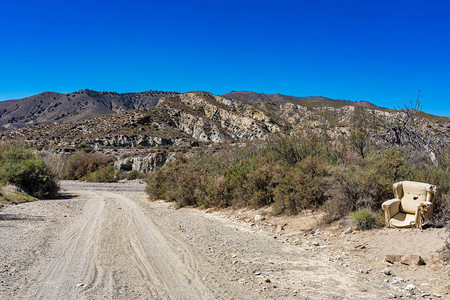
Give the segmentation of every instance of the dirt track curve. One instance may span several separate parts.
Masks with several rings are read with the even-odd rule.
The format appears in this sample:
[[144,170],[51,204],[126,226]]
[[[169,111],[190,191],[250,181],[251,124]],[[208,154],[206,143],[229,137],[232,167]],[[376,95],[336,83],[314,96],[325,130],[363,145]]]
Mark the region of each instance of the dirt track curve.
[[42,201],[7,207],[0,213],[0,299],[261,299],[386,299],[386,294],[374,287],[356,272],[349,272],[318,254],[308,252],[295,245],[282,243],[264,232],[256,231],[213,213],[208,215],[202,211],[187,208],[178,210],[163,202],[148,202],[141,184],[86,184],[74,182],[62,182],[62,188],[69,196],[64,199]]

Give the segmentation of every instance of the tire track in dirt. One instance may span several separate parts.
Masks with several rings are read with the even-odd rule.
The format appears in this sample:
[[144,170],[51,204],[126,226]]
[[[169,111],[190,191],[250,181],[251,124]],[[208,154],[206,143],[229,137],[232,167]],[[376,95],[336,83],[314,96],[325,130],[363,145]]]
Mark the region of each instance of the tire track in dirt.
[[19,293],[25,298],[42,299],[95,299],[99,298],[180,299],[215,299],[215,295],[203,283],[197,273],[195,259],[184,245],[183,257],[172,251],[173,238],[169,244],[166,236],[159,229],[142,211],[140,207],[130,198],[114,192],[85,190],[79,192],[79,201],[85,201],[81,214],[73,218],[69,226],[60,231],[57,239],[49,251],[27,275],[33,283]]
[[35,299],[55,299],[71,295],[78,294],[77,288],[82,291],[87,291],[101,284],[110,288],[111,284],[107,278],[104,270],[97,265],[98,249],[101,237],[100,231],[102,220],[102,214],[104,206],[104,197],[89,197],[86,201],[82,214],[78,216],[71,226],[62,231],[58,241],[53,246],[50,253],[44,262],[37,266],[37,274],[39,274],[34,285],[27,289]]
[[124,209],[129,221],[136,230],[131,230],[131,243],[135,251],[136,258],[140,261],[151,278],[157,278],[169,298],[176,299],[181,296],[185,299],[210,299],[214,298],[214,294],[201,282],[200,276],[196,275],[195,263],[191,263],[196,260],[188,252],[184,252],[188,258],[184,260],[189,263],[185,264],[182,260],[171,248],[165,237],[157,226],[149,219],[144,214],[139,206],[129,198],[119,195],[114,195],[121,198],[120,203]]

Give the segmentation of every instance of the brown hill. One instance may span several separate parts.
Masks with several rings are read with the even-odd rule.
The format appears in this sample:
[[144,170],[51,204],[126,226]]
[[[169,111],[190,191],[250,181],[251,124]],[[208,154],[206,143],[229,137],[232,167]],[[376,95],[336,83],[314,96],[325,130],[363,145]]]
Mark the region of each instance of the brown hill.
[[280,102],[290,102],[294,103],[299,102],[307,102],[314,103],[318,106],[320,105],[325,106],[335,104],[347,105],[368,107],[371,108],[378,108],[378,106],[367,101],[360,101],[354,102],[346,100],[337,99],[333,99],[321,96],[315,96],[301,97],[291,96],[279,94],[268,94],[251,92],[243,91],[234,91],[229,93],[221,95],[222,96],[228,98],[234,99],[247,102],[263,102],[267,101]]
[[84,120],[93,117],[129,110],[151,107],[157,104],[160,99],[165,96],[175,94],[174,92],[154,91],[149,91],[137,93],[129,93],[99,92],[85,89],[77,92],[66,94],[51,92],[44,92],[40,94],[21,99],[5,101],[0,102],[0,130],[14,128],[34,124],[46,124],[56,122],[71,122]]
[[[21,99],[4,101],[0,102],[0,130],[22,127],[27,125],[72,122],[80,121],[99,116],[117,113],[128,110],[147,108],[155,106],[162,97],[178,94],[174,92],[156,91],[149,91],[137,93],[100,92],[86,89],[76,92],[65,94],[50,92],[44,92],[40,94]],[[345,100],[336,100],[320,96],[316,97],[297,97],[278,94],[265,94],[250,92],[232,92],[221,96],[227,98],[252,103],[272,102],[299,103],[312,107],[328,106],[339,107],[346,105],[377,108],[377,106],[365,101],[357,102],[353,102]]]
[[[58,124],[48,124],[34,125],[0,132],[0,141],[15,141],[32,146],[66,148],[80,147],[80,145],[96,148],[147,147],[188,146],[213,143],[253,141],[267,138],[271,135],[289,134],[296,131],[303,131],[323,133],[332,138],[348,136],[353,120],[359,109],[352,105],[326,106],[315,106],[308,102],[299,103],[267,101],[252,103],[234,100],[200,91],[167,96],[161,99],[156,106],[143,109],[126,111],[76,122],[66,122]],[[435,132],[447,132],[450,127],[449,118],[436,119],[431,116],[422,116],[424,128],[431,126]],[[368,115],[372,115],[382,119],[395,117],[399,113],[381,109],[364,108]]]

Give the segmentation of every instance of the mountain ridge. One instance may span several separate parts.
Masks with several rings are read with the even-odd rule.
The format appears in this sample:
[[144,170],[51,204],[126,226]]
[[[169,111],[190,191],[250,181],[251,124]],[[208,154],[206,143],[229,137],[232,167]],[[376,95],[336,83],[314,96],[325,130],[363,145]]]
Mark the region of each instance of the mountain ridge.
[[53,92],[43,92],[39,94],[20,99],[0,101],[0,127],[4,129],[8,129],[36,124],[46,124],[56,122],[60,123],[81,121],[93,117],[115,113],[127,110],[144,108],[153,106],[157,104],[160,98],[169,95],[176,94],[176,92],[156,91],[148,91],[135,93],[100,92],[87,89],[66,94]]
[[247,102],[273,101],[276,102],[291,102],[295,103],[300,102],[338,102],[347,105],[360,106],[365,107],[376,108],[380,108],[380,107],[368,101],[363,100],[361,101],[352,101],[341,99],[332,99],[327,97],[321,96],[294,96],[279,94],[268,94],[260,93],[245,91],[233,91],[229,93],[223,94],[221,96]]
[[[20,99],[0,101],[0,130],[16,128],[36,124],[49,124],[54,122],[61,123],[82,121],[94,117],[116,113],[128,110],[148,108],[157,105],[161,98],[172,95],[177,95],[179,92],[161,91],[153,90],[142,92],[123,93],[111,92],[102,92],[86,89],[66,94],[48,91],[35,95]],[[375,104],[353,102],[346,100],[336,100],[321,96],[313,97],[302,97],[290,96],[279,94],[265,94],[250,92],[232,92],[220,96],[227,98],[233,99],[250,103],[257,102],[274,102],[311,103],[311,105],[347,105],[377,108]]]
[[[318,106],[307,106],[300,103],[267,101],[251,103],[227,98],[200,91],[170,95],[162,98],[155,107],[124,111],[109,115],[105,115],[80,121],[51,124],[38,124],[0,132],[0,139],[6,142],[17,141],[29,146],[58,148],[62,149],[86,146],[97,149],[133,148],[137,147],[156,148],[173,146],[178,147],[188,147],[201,144],[216,144],[242,142],[267,139],[272,135],[280,135],[298,132],[315,132],[335,138],[349,136],[349,131],[359,110],[366,111],[366,116],[387,119],[392,118],[401,113],[382,109],[360,108],[340,103],[336,107]],[[448,132],[450,128],[449,118],[441,119],[431,118],[424,115],[421,122],[425,128],[432,126],[436,132]]]

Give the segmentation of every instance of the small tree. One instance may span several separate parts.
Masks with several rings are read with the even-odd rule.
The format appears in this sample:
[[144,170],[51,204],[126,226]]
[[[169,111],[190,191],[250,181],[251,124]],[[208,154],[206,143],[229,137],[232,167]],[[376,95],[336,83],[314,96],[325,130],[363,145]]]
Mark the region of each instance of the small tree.
[[395,112],[391,114],[388,118],[380,118],[377,123],[377,127],[379,128],[379,139],[383,141],[388,149],[395,146],[405,150],[409,148],[420,151],[425,151],[429,156],[432,162],[437,166],[440,165],[437,158],[443,148],[445,148],[449,140],[449,133],[438,134],[437,132],[433,132],[429,127],[425,126],[419,114],[422,108],[422,95],[420,90],[415,102],[411,101],[409,105],[406,104],[402,107],[397,108]]
[[365,152],[370,140],[371,133],[370,135],[371,119],[372,121],[371,115],[367,112],[365,108],[361,107],[356,107],[353,113],[352,120],[350,130],[350,136],[349,138],[352,145],[363,159],[365,158]]

